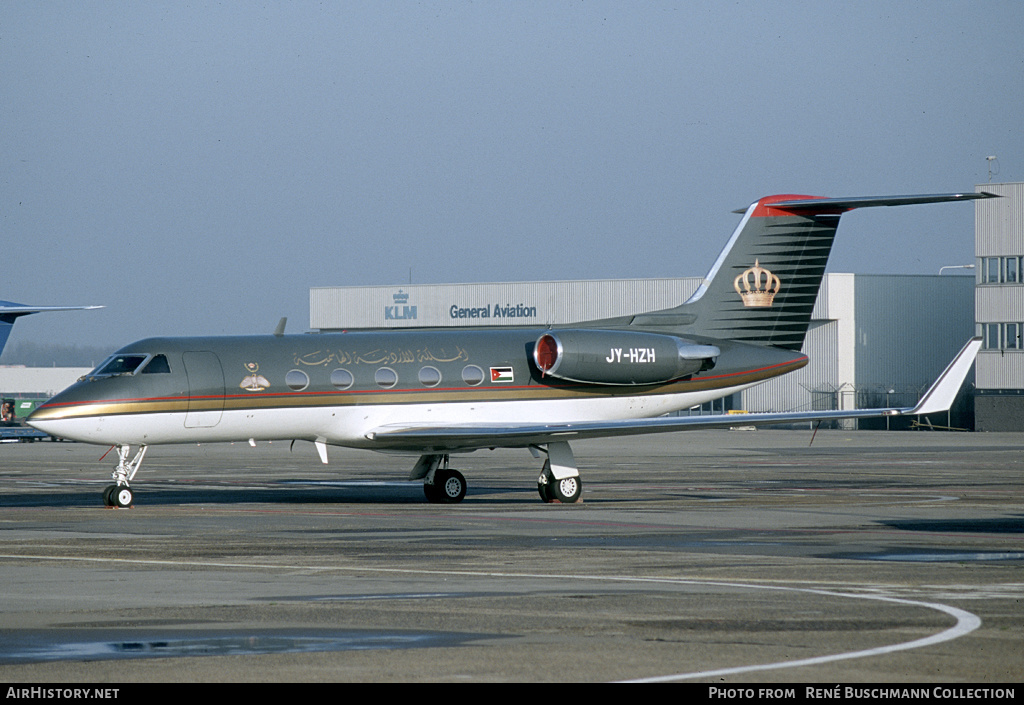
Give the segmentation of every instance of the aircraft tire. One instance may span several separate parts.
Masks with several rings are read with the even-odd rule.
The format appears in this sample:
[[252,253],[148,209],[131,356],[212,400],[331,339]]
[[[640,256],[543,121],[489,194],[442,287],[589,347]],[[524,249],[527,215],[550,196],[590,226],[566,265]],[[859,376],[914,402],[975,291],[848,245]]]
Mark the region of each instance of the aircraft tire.
[[563,504],[576,503],[580,501],[581,497],[582,484],[579,476],[572,476],[550,483],[549,491],[555,500]]
[[456,470],[448,469],[440,469],[435,472],[434,481],[434,487],[438,494],[439,501],[443,503],[457,503],[462,501],[465,496],[467,487],[464,476]]
[[550,503],[555,499],[551,491],[551,481],[547,482],[538,482],[538,492],[543,502]]
[[115,501],[113,497],[113,493],[117,490],[117,485],[108,485],[104,490],[102,494],[104,505],[108,507],[111,507],[115,506]]
[[441,500],[439,491],[436,485],[424,483],[423,488],[426,499],[431,503],[439,503]]
[[132,505],[134,497],[133,491],[128,486],[118,486],[110,495],[113,501],[113,505],[122,508],[126,508]]

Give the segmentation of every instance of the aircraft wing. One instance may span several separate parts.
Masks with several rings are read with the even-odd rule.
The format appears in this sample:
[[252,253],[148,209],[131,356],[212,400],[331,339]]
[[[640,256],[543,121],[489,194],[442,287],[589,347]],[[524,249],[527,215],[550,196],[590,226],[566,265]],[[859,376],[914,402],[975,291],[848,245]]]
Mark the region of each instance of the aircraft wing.
[[811,421],[933,414],[944,412],[950,408],[981,346],[981,338],[974,338],[968,342],[914,407],[823,411],[755,413],[736,415],[687,416],[567,423],[489,425],[485,424],[415,425],[386,425],[373,430],[367,436],[379,450],[407,450],[443,452],[499,447],[522,447],[563,441],[737,426],[753,426]]

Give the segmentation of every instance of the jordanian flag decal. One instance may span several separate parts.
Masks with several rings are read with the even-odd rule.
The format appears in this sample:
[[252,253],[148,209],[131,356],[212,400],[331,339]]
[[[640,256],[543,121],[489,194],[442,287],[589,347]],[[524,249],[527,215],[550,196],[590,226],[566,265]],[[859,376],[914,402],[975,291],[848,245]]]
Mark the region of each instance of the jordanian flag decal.
[[514,381],[513,367],[491,367],[490,370],[492,383],[510,383]]

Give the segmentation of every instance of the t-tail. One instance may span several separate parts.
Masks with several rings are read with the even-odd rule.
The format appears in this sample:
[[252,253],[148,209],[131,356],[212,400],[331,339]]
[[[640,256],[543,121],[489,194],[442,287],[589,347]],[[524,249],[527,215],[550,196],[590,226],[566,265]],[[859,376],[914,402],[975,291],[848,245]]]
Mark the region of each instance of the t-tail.
[[779,195],[762,198],[743,211],[743,217],[724,249],[695,293],[681,306],[636,317],[632,325],[646,327],[674,327],[692,334],[796,350],[802,346],[841,215],[854,208],[919,204],[992,198],[994,194],[982,192],[947,194],[843,198],[824,198],[795,195]]
[[2,353],[16,320],[22,316],[41,312],[56,311],[83,310],[101,308],[103,306],[74,306],[70,307],[64,306],[28,306],[7,301],[0,301],[0,353]]

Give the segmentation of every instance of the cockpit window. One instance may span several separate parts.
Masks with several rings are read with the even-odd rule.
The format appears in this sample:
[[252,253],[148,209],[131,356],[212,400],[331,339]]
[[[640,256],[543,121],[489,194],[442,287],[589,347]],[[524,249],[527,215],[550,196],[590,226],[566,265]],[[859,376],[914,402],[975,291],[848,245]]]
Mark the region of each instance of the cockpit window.
[[166,356],[162,354],[158,354],[153,356],[147,364],[142,368],[141,372],[142,374],[165,373],[170,373],[170,368]]
[[105,377],[135,374],[141,371],[143,373],[170,373],[170,368],[165,355],[132,354],[120,354],[110,357],[86,377]]
[[123,374],[130,374],[140,367],[145,360],[147,356],[143,354],[129,354],[125,355],[115,355],[110,358],[94,371],[90,376],[111,376]]

